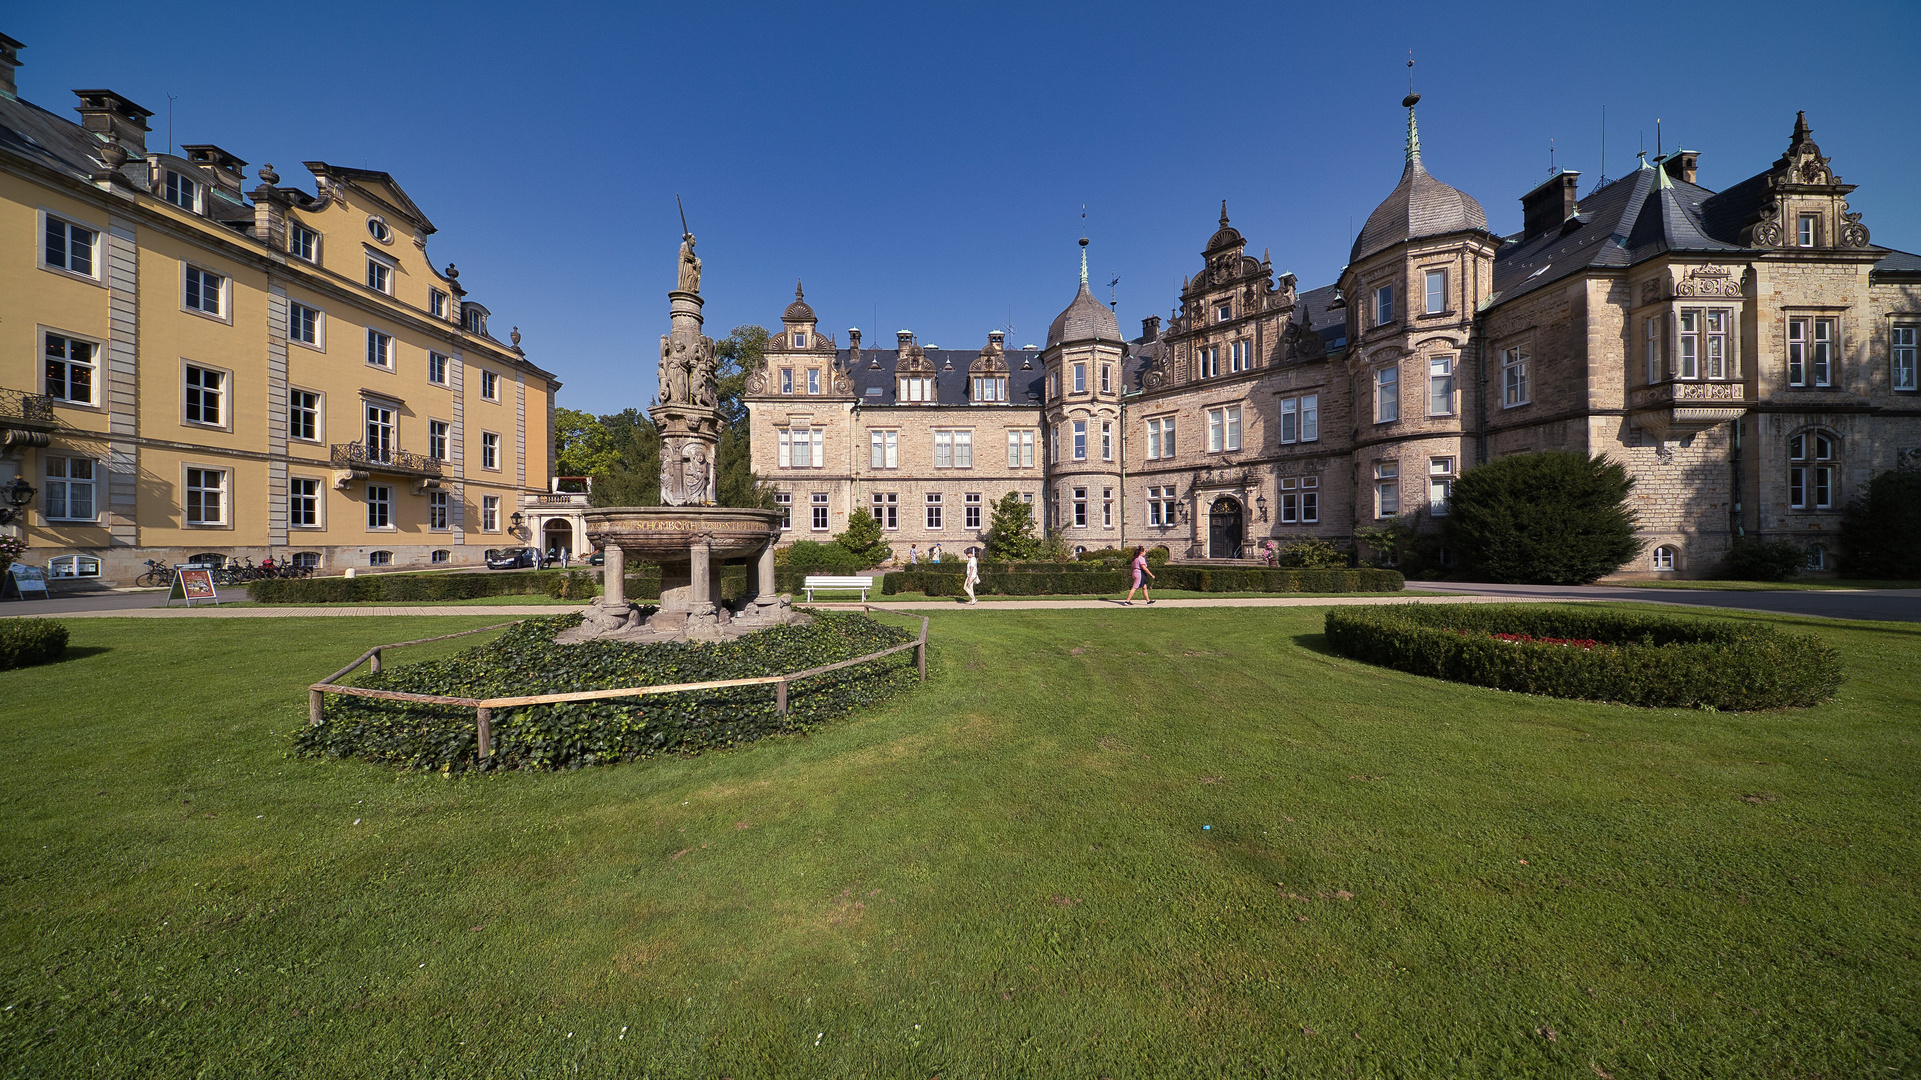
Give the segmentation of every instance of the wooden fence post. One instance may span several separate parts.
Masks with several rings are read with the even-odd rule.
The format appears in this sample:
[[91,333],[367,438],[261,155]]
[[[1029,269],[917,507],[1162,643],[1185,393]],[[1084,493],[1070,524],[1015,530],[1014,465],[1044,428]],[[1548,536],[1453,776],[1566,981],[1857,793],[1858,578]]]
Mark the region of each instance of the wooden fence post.
[[483,760],[491,756],[491,708],[479,707],[476,711],[478,746],[478,757]]
[[776,705],[778,714],[785,717],[788,713],[788,682],[784,679],[776,683]]
[[382,653],[380,649],[376,649],[372,651],[371,662],[371,672],[376,674],[382,672]]
[[916,650],[919,680],[926,681],[926,642],[924,637],[917,643]]
[[311,726],[318,726],[324,722],[324,693],[316,689],[310,689],[309,716]]

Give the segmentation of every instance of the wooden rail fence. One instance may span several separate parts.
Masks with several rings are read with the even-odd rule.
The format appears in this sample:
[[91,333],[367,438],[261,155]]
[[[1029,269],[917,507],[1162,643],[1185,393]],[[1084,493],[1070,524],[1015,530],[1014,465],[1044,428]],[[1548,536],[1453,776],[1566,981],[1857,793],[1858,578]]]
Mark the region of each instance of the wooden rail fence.
[[368,662],[372,673],[381,672],[384,651],[516,626],[522,619],[452,634],[374,646],[351,663],[309,687],[310,725],[319,726],[325,719],[325,694],[475,708],[479,758],[491,757],[491,726],[493,709],[579,701],[641,696],[755,685],[774,685],[778,715],[788,715],[788,683],[914,649],[919,679],[925,680],[929,618],[923,616],[916,640],[858,657],[787,674],[711,681],[482,699],[408,693],[340,685],[336,682]]

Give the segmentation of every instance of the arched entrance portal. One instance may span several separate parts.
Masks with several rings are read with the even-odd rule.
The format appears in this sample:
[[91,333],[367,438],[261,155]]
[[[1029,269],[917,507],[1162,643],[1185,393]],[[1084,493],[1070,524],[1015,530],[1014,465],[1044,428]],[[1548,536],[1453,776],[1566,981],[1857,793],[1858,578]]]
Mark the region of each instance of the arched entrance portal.
[[1243,529],[1243,510],[1239,501],[1226,495],[1214,500],[1209,512],[1209,558],[1230,559],[1242,557]]
[[544,526],[544,541],[542,549],[543,553],[557,557],[563,548],[578,558],[580,551],[574,540],[572,525],[565,519],[549,519]]

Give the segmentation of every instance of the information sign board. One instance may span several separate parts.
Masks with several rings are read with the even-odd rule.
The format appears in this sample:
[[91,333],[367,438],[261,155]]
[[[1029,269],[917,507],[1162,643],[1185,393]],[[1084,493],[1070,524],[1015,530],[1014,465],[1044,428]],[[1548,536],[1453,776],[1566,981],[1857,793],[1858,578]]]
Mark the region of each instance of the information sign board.
[[[212,570],[195,568],[191,569],[184,568],[179,570],[176,578],[181,596],[185,599],[190,608],[196,600],[218,604],[219,600]],[[170,592],[169,607],[174,596]]]
[[16,598],[25,599],[31,593],[37,593],[41,599],[50,599],[46,572],[43,568],[15,562],[9,565],[8,572],[12,593]]

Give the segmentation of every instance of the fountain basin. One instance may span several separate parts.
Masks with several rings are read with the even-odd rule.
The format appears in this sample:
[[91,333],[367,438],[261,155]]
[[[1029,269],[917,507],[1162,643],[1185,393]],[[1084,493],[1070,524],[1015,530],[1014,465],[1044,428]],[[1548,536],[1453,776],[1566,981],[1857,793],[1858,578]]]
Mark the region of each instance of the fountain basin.
[[662,564],[689,561],[692,544],[705,538],[712,558],[736,558],[758,554],[779,536],[779,511],[707,506],[593,507],[584,511],[587,537],[596,545],[617,547],[627,554]]

